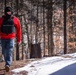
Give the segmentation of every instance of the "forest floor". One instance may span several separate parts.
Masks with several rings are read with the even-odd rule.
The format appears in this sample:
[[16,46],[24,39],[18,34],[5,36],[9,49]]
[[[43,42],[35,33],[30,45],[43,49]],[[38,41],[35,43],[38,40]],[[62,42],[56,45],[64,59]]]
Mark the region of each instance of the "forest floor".
[[[41,68],[42,69],[44,70],[44,68],[41,67],[41,64],[43,64],[42,66],[47,66],[46,64],[49,64],[48,62],[50,62],[50,64],[52,64],[52,65],[48,65],[51,66],[51,69],[53,69],[53,68],[56,69],[53,67],[52,66],[54,66],[54,65],[57,66],[58,63],[59,62],[59,65],[61,63],[62,65],[66,65],[67,63],[66,62],[71,63],[69,61],[73,61],[73,62],[76,62],[76,53],[70,55],[68,53],[67,55],[62,55],[62,56],[59,56],[57,57],[57,56],[54,56],[54,57],[46,57],[46,60],[49,59],[49,61],[45,61],[45,63],[44,63],[45,58],[42,58],[42,59],[39,58],[35,58],[35,59],[18,60],[18,61],[13,61],[12,65],[11,65],[11,67],[10,67],[10,72],[9,73],[4,74],[4,70],[1,70],[1,69],[4,69],[5,62],[0,62],[0,75],[27,75],[29,73],[29,71],[28,72],[27,71],[25,71],[25,68],[27,68],[27,64],[31,64],[30,67],[28,67],[28,69],[30,69],[30,67],[32,68],[32,67],[37,69],[38,66],[37,65],[39,64]],[[19,68],[26,66],[23,70],[19,71]],[[17,73],[15,71],[11,71],[15,69],[18,69],[19,72]],[[35,63],[32,63],[33,61],[37,61],[37,63],[35,62]],[[44,74],[39,74],[39,75],[44,75]],[[58,61],[58,62],[54,62],[54,61]],[[31,70],[33,72],[34,69]],[[32,75],[36,75],[36,74],[32,74]],[[62,61],[59,61],[59,60],[62,60]],[[45,68],[45,71],[47,67]],[[43,62],[41,62],[43,60]],[[52,62],[54,62],[54,64]],[[72,67],[72,69],[74,68]],[[47,73],[46,75],[48,75]],[[59,74],[62,75],[62,74]],[[62,63],[62,62],[64,62]],[[57,63],[55,64],[55,63]],[[66,63],[64,64],[64,63]],[[74,66],[76,66],[74,65]],[[62,69],[62,70],[64,70]],[[50,72],[52,72],[50,71]],[[65,75],[67,75],[65,74]],[[50,59],[49,58],[50,58]],[[54,58],[54,59],[53,59]],[[38,60],[38,61],[37,60]],[[41,60],[41,61],[40,60]],[[66,61],[65,61],[66,60]],[[75,60],[75,61],[74,60]],[[32,64],[31,63],[32,63]],[[43,63],[44,63],[44,64]],[[32,66],[31,66],[32,65]],[[33,65],[34,65],[34,66]],[[35,67],[34,67],[35,66]],[[37,67],[36,67],[37,66]],[[59,66],[58,66],[59,67]],[[39,70],[39,69],[38,69]],[[53,70],[52,70],[53,71]],[[29,74],[30,75],[30,74]],[[71,74],[72,75],[72,74]],[[74,75],[74,74],[73,75]],[[76,75],[76,74],[75,75]]]
[[[22,72],[23,73],[22,71],[25,71],[23,70],[27,71],[25,75],[76,75],[76,53],[73,53],[69,54],[64,54],[59,56],[45,57],[42,58],[38,60],[39,59],[36,60],[35,58],[35,61],[31,61],[29,64],[27,61],[28,65],[25,64],[25,66],[20,68],[14,69],[13,68],[12,72],[17,73],[18,73]],[[22,74],[14,74],[17,75],[24,75]]]
[[[30,62],[32,61],[28,60],[20,60],[18,61],[13,61],[13,62],[10,68],[10,71],[16,68],[19,68],[24,66]],[[0,62],[0,75],[7,75],[5,74],[4,74],[4,70],[1,70],[5,68],[4,67],[5,62]],[[20,71],[20,75],[27,75],[27,72],[26,71],[22,71],[21,73]],[[19,74],[14,74],[13,72],[9,72],[8,75],[17,75]],[[11,74],[9,74],[9,73],[10,73]]]

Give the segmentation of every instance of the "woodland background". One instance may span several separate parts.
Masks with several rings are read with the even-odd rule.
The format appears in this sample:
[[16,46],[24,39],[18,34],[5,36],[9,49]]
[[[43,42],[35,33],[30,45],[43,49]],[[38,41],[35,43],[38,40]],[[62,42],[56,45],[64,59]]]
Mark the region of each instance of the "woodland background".
[[[40,54],[39,58],[40,57],[49,56],[59,55],[68,53],[72,53],[76,52],[76,0],[0,0],[0,16],[2,16],[4,11],[4,8],[7,6],[11,6],[13,9],[15,17],[16,16],[20,19],[22,30],[22,43],[19,47],[15,42],[15,46],[13,54],[13,60],[16,60],[30,58],[32,51],[34,55],[31,57],[36,57],[37,53],[38,55]],[[1,52],[1,48],[0,51],[0,56],[2,56]]]

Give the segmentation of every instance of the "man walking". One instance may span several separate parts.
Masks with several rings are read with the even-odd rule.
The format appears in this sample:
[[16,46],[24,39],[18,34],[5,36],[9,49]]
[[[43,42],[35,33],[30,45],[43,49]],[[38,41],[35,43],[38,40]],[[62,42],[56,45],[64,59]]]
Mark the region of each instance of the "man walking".
[[14,46],[14,40],[17,34],[18,41],[17,39],[17,43],[20,44],[21,42],[21,38],[22,34],[21,31],[21,27],[19,19],[17,17],[13,16],[13,11],[11,7],[6,7],[4,11],[4,15],[0,18],[0,33],[1,43],[2,49],[2,53],[4,57],[5,63],[5,68],[6,72],[8,72],[12,63],[12,54]]

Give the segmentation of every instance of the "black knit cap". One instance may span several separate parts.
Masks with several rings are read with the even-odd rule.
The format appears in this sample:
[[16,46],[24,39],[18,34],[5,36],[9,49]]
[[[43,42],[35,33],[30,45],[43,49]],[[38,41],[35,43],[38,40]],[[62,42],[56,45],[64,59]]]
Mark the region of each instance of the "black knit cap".
[[12,8],[8,6],[9,7],[5,7],[5,14],[8,12],[12,12],[13,15],[13,11]]

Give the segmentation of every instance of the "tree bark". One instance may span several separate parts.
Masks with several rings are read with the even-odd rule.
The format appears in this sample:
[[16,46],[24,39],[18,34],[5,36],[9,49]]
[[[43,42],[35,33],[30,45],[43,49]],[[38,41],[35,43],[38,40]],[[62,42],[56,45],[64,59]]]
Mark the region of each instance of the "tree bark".
[[49,29],[48,34],[48,52],[49,56],[53,55],[53,35],[52,22],[52,10],[53,12],[52,7],[52,0],[48,0],[48,6],[49,4],[48,9],[48,18],[47,16],[48,20],[48,31]]
[[64,54],[68,53],[67,52],[67,35],[66,22],[66,4],[67,0],[64,0]]
[[[19,60],[19,45],[17,43],[16,48],[16,60]],[[16,14],[18,17],[18,0],[16,0],[17,10],[17,14]]]

